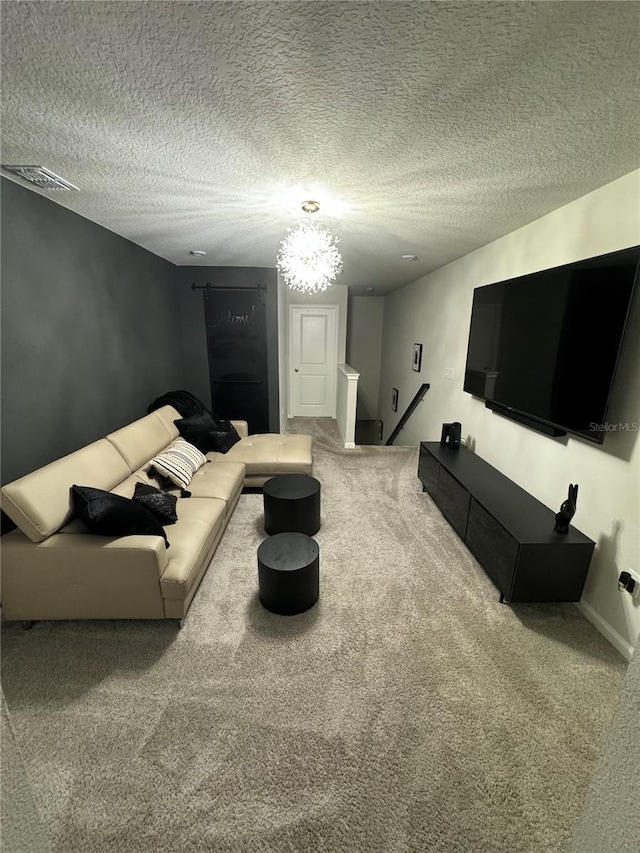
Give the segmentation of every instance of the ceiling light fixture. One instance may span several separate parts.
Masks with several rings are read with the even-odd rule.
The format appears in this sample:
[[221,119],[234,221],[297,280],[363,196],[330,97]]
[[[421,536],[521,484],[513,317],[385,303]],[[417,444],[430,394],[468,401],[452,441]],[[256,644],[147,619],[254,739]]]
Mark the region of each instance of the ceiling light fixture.
[[404,254],[406,255],[401,255],[401,259],[407,261],[413,261],[417,260],[417,256],[416,255],[408,254]]
[[316,224],[311,221],[311,215],[318,212],[320,206],[318,202],[309,200],[302,203],[302,210],[309,215],[308,221],[300,223],[297,227],[288,230],[287,235],[281,243],[276,262],[277,267],[289,288],[304,293],[315,293],[326,290],[333,282],[343,267],[342,258],[337,246],[339,239],[331,234],[325,227]]
[[207,252],[203,250],[191,250],[190,249],[189,254],[195,256],[204,256],[208,253]]

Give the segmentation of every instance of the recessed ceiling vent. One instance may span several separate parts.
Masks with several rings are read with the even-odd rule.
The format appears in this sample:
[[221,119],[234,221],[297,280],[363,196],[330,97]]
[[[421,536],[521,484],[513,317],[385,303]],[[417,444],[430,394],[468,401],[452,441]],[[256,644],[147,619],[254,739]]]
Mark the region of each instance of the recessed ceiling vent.
[[11,172],[45,190],[62,190],[64,191],[79,190],[79,188],[42,166],[2,165],[2,169]]

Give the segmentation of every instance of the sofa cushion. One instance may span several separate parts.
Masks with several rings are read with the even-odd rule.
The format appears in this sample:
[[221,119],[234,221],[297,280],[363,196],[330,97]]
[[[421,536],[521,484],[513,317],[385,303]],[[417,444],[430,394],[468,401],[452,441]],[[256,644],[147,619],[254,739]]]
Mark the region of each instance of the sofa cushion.
[[[189,492],[195,498],[213,498],[224,501],[227,505],[227,511],[234,505],[244,485],[245,475],[246,470],[244,464],[223,461],[214,465],[206,464],[195,473],[189,485]],[[148,464],[139,469],[121,483],[115,486],[111,491],[122,496],[132,498],[135,492],[136,485],[140,483],[157,488],[157,480],[153,478],[154,472]],[[162,490],[180,498],[180,487],[174,487]],[[176,508],[178,512],[183,504],[180,500]]]
[[137,483],[142,483],[158,489],[158,480],[154,477],[154,473],[147,464],[136,471],[131,475],[120,483],[109,490],[113,493],[132,499],[135,492],[135,487]]
[[189,486],[189,490],[193,498],[214,498],[225,501],[228,509],[234,504],[238,494],[242,491],[246,470],[244,464],[225,462],[213,465],[209,464],[202,467],[194,475]]
[[77,516],[90,532],[98,535],[116,537],[132,535],[148,535],[161,536],[169,549],[169,543],[161,524],[146,508],[131,500],[96,488],[73,485],[72,494],[75,511]]
[[172,548],[167,553],[168,561],[160,581],[164,598],[182,600],[187,597],[214,543],[224,524],[226,509],[225,503],[221,500],[193,497],[178,500],[178,519],[171,531]]
[[304,435],[257,434],[243,438],[230,449],[225,455],[213,452],[207,453],[207,459],[212,462],[229,461],[245,463],[247,477],[254,475],[272,476],[282,473],[312,473],[312,436]]
[[177,519],[176,507],[177,499],[175,495],[169,494],[149,485],[138,482],[135,486],[133,500],[138,503],[150,512],[162,525],[175,523]]
[[152,413],[110,434],[106,437],[121,454],[128,464],[132,472],[170,444],[174,437],[167,427],[163,420]]
[[109,490],[130,475],[131,471],[122,456],[108,440],[102,439],[51,463],[3,487],[1,503],[3,509],[29,539],[34,542],[41,542],[60,528],[72,518],[74,512],[70,489],[74,483],[90,481],[97,488]]
[[162,476],[166,477],[177,486],[183,489],[187,488],[195,472],[207,462],[206,457],[195,447],[182,439],[177,439],[173,445],[151,459],[149,465]]

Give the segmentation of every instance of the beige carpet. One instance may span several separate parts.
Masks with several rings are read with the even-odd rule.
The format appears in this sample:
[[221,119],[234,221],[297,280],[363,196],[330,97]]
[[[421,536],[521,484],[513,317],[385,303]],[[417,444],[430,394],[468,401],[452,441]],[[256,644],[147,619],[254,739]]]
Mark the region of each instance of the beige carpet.
[[321,599],[313,609],[296,617],[278,617],[262,609],[256,597],[256,549],[262,538],[262,498],[256,493],[243,495],[181,631],[172,622],[39,623],[30,633],[13,624],[3,629],[3,687],[35,795],[56,851],[66,853],[168,853],[172,851],[316,853],[538,853],[561,850],[571,836],[625,672],[625,663],[571,604],[508,607],[419,486],[416,449],[369,447],[347,452],[336,446],[334,424],[316,422],[315,472],[322,483]]

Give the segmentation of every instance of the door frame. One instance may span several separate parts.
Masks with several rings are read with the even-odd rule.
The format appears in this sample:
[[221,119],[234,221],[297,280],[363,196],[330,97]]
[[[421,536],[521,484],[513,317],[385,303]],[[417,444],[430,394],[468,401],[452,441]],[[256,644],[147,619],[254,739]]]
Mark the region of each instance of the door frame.
[[340,313],[338,304],[309,305],[304,303],[297,303],[291,302],[288,306],[287,376],[288,400],[288,418],[296,417],[292,413],[294,398],[294,392],[293,388],[294,380],[293,355],[293,327],[294,309],[306,310],[312,313],[329,315],[329,313],[333,314],[334,320],[334,356],[336,376],[332,406],[332,414],[326,417],[337,418],[337,376],[338,354],[338,325]]

